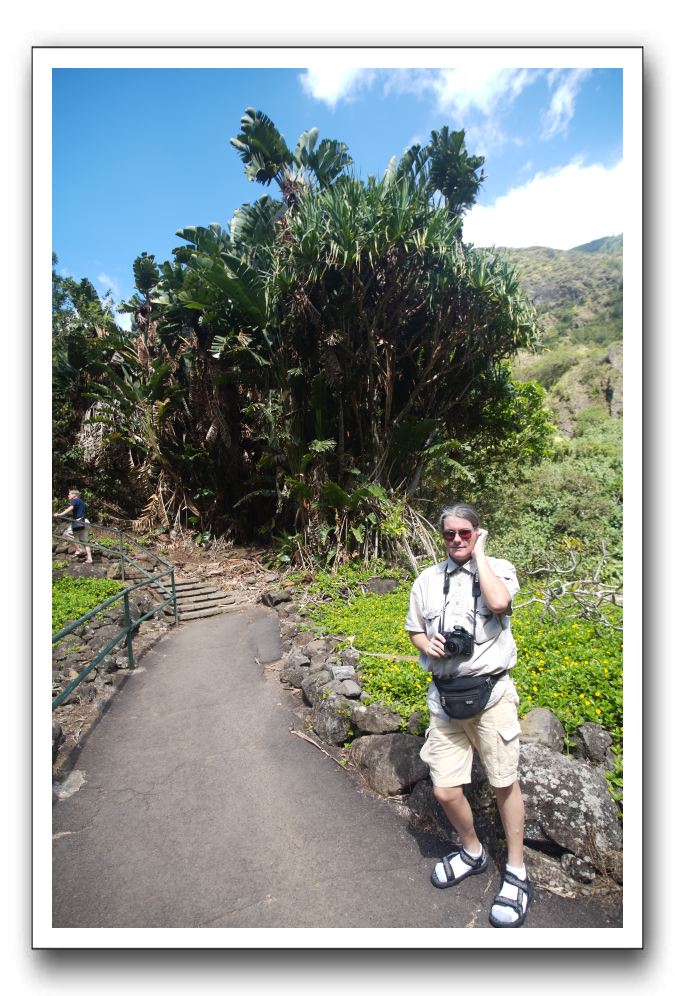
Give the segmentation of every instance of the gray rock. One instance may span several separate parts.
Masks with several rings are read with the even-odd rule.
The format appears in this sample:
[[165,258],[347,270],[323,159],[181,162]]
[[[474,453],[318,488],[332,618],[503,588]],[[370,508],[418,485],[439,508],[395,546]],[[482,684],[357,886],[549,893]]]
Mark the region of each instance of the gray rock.
[[300,631],[294,639],[294,643],[299,647],[303,647],[305,646],[316,638],[316,634],[310,631]]
[[326,696],[326,694],[338,695],[345,696],[344,683],[338,680],[333,679],[328,681],[325,685],[323,685],[321,690],[322,696]]
[[296,605],[292,602],[287,603],[276,606],[277,612],[280,618],[289,617],[295,613],[296,609]]
[[399,730],[402,720],[400,715],[391,710],[379,705],[366,706],[362,705],[354,708],[352,715],[353,725],[363,734],[380,734],[393,733]]
[[88,684],[83,681],[77,687],[74,691],[73,696],[75,700],[82,704],[91,702],[96,698],[97,690],[94,684]]
[[329,640],[322,638],[316,638],[305,645],[305,651],[306,655],[313,659],[313,658],[328,655],[332,649],[332,645]]
[[351,736],[351,726],[350,722],[351,704],[348,699],[338,694],[332,694],[327,698],[323,699],[315,705],[311,715],[311,724],[319,738],[330,744],[341,745]]
[[[96,633],[96,645],[101,648],[105,646],[113,640],[115,636],[119,635],[120,631],[120,626],[113,624],[107,624],[99,627]],[[112,648],[112,652],[118,652],[121,643]]]
[[553,857],[529,847],[524,847],[524,854],[528,878],[537,886],[564,898],[574,899],[577,895],[577,888],[575,882],[563,869],[560,862]]
[[324,670],[319,670],[310,674],[302,681],[300,686],[307,701],[313,706],[317,704],[321,698],[323,686],[331,680],[329,673]]
[[286,682],[296,688],[301,688],[303,682],[308,675],[307,669],[297,665],[292,665],[284,668],[281,672],[280,676],[281,680]]
[[331,681],[332,677],[332,669],[329,661],[322,657],[314,657],[308,667],[308,672],[312,674],[322,670],[326,671]]
[[58,751],[60,745],[65,738],[60,724],[56,719],[52,719],[52,760],[54,760]]
[[352,744],[350,755],[352,761],[361,773],[369,787],[377,793],[384,796],[399,795],[409,791],[414,784],[427,776],[429,767],[419,758],[419,752],[423,742],[423,738],[401,733],[361,737]]
[[385,578],[375,577],[366,581],[363,586],[365,592],[381,595],[395,592],[399,586],[399,582],[395,579],[391,578]]
[[406,802],[413,824],[420,829],[430,832],[448,841],[449,846],[461,846],[461,840],[452,826],[448,821],[440,804],[434,796],[432,783],[428,778],[424,778],[415,784]]
[[348,679],[343,682],[343,694],[350,699],[359,698],[362,690],[360,685],[355,681]]
[[353,648],[349,648],[349,649],[341,651],[339,655],[343,665],[347,666],[358,667],[358,663],[360,659],[360,655],[359,651]]
[[605,763],[607,759],[607,752],[611,747],[613,740],[611,734],[600,725],[592,722],[587,722],[580,725],[576,730],[577,750],[581,756],[587,758],[596,763]]
[[596,870],[593,865],[570,853],[564,853],[561,857],[560,863],[563,872],[572,878],[580,882],[589,883],[593,882],[596,876]]
[[261,603],[267,606],[273,607],[284,602],[290,602],[292,595],[287,591],[276,590],[272,591],[266,592],[260,598]]
[[621,850],[622,836],[616,806],[610,795],[607,782],[602,771],[578,760],[552,751],[538,744],[521,744],[519,779],[525,803],[526,820],[525,829],[526,841],[537,843],[554,843],[584,860],[592,860],[592,854]]
[[333,665],[331,669],[334,679],[339,680],[343,680],[349,678],[356,678],[356,673],[355,668],[351,665]]
[[561,752],[563,750],[565,733],[563,725],[549,709],[535,707],[520,720],[521,730],[521,743],[539,743],[555,751]]
[[296,666],[309,667],[310,659],[299,646],[293,646],[289,652],[285,655],[284,660],[285,666]]

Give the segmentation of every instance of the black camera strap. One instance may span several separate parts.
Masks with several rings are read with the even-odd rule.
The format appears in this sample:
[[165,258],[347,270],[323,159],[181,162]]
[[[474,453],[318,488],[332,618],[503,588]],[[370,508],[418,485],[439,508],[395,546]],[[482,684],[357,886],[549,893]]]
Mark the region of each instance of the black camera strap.
[[[481,593],[480,582],[477,568],[473,576],[472,587],[472,594],[474,602],[473,611],[473,639],[475,644],[476,630],[477,600]],[[439,633],[445,632],[445,613],[447,605],[447,598],[449,591],[451,574],[456,571],[450,571],[447,563],[446,563],[443,588],[444,602]]]

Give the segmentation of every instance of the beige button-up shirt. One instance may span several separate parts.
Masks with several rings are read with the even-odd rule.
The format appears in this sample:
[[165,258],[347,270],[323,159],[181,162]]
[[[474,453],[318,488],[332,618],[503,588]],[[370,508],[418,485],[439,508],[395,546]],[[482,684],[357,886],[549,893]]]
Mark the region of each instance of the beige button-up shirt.
[[[410,632],[423,632],[430,639],[443,628],[447,633],[456,625],[462,626],[473,635],[474,602],[472,590],[476,565],[473,559],[463,565],[459,565],[449,558],[423,571],[413,584],[405,629]],[[474,654],[469,658],[435,660],[437,668],[440,663],[447,675],[488,675],[513,668],[517,662],[517,652],[510,626],[510,611],[501,615],[494,614],[479,595],[476,607],[476,628]],[[488,557],[488,563],[495,574],[506,586],[512,598],[520,588],[514,566],[506,560]],[[427,697],[430,713],[447,718],[441,706],[438,692],[434,683],[430,682]],[[508,678],[506,677],[495,684],[487,708],[496,703],[506,689]],[[426,671],[431,671],[431,659],[420,652],[420,664]],[[450,573],[448,594],[443,592],[446,567]]]

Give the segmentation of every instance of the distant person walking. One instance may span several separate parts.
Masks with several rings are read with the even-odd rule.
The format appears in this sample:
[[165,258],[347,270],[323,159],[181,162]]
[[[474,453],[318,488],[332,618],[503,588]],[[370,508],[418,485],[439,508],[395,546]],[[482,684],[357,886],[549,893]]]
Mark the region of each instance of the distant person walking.
[[74,543],[80,548],[76,553],[77,557],[85,556],[85,563],[93,563],[91,549],[87,544],[88,538],[88,521],[86,517],[86,508],[85,503],[81,497],[79,490],[70,489],[68,493],[69,506],[63,512],[55,514],[54,518],[72,518],[72,521],[62,535],[72,537]]

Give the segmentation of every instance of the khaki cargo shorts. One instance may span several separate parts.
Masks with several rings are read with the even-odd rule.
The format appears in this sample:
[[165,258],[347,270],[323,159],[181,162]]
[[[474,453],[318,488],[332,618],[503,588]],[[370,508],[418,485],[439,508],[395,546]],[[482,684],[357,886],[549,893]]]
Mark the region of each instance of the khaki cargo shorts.
[[87,544],[89,539],[89,530],[87,525],[83,528],[73,530],[72,525],[69,525],[62,535],[72,542],[83,545]]
[[492,786],[505,787],[516,781],[519,756],[519,741],[520,727],[517,716],[518,695],[514,686],[510,681],[502,696],[495,705],[466,720],[446,719],[432,714],[425,742],[420,752],[421,759],[429,765],[432,783],[439,787],[454,787],[470,783],[473,749],[477,750]]

